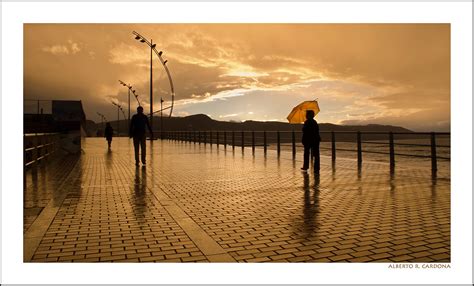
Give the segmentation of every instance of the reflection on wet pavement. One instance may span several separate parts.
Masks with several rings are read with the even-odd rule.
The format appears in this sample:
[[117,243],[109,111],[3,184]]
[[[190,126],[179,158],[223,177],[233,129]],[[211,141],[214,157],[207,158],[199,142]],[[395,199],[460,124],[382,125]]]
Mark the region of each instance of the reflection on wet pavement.
[[[132,143],[127,138],[115,138],[110,153],[101,139],[87,138],[84,148],[85,152],[68,178],[62,177],[67,195],[33,256],[32,261],[214,261],[219,258],[228,261],[291,261],[329,262],[338,261],[404,261],[450,261],[450,172],[441,170],[434,179],[429,168],[399,168],[390,173],[388,164],[365,162],[359,171],[355,160],[339,160],[333,165],[329,157],[322,157],[320,177],[299,171],[300,158],[293,162],[290,153],[283,152],[279,159],[274,151],[268,151],[266,157],[261,149],[233,150],[229,147],[167,141],[148,142],[147,166],[135,168]],[[39,205],[40,197],[53,198],[57,185],[40,181],[42,177],[28,172],[25,208]],[[53,174],[64,168],[42,171]]]

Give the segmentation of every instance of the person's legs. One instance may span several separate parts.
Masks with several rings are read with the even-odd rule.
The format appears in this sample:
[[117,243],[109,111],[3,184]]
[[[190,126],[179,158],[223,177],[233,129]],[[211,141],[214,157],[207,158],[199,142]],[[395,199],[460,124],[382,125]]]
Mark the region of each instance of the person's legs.
[[319,174],[320,168],[320,144],[319,142],[313,147],[314,163],[314,172],[318,172]]
[[141,143],[140,141],[141,147],[141,160],[143,164],[146,164],[146,135],[143,135],[142,139],[141,137]]
[[135,155],[135,162],[137,166],[139,163],[139,141],[140,141],[139,137],[134,136],[133,138],[133,142]]
[[309,163],[310,151],[310,147],[308,146],[304,146],[304,161],[302,169],[306,169],[305,170],[309,168]]

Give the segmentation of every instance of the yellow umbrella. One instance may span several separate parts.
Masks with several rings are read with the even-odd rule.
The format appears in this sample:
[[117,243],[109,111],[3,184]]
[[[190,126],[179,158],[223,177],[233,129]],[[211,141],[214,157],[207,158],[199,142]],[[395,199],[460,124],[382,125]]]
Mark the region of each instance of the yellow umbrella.
[[315,100],[311,101],[305,101],[301,103],[292,109],[291,113],[287,116],[287,120],[291,123],[301,123],[305,121],[306,119],[306,111],[309,110],[313,110],[315,114],[315,115],[319,113],[320,109],[319,108],[318,101]]

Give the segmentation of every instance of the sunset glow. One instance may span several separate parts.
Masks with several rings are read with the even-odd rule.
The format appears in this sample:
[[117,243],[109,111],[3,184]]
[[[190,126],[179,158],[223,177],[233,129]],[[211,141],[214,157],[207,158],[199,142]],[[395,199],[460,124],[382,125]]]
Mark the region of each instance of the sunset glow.
[[[99,122],[98,111],[113,119],[117,111],[109,102],[116,101],[127,107],[127,90],[117,83],[119,79],[134,86],[147,111],[149,107],[149,49],[134,40],[132,31],[138,31],[154,41],[163,55],[172,74],[176,90],[174,117],[201,113],[223,121],[261,120],[266,121],[284,121],[292,107],[305,100],[318,99],[321,111],[317,116],[317,121],[339,124],[389,124],[402,126],[413,130],[434,131],[450,129],[450,24],[139,24],[24,24],[24,97],[31,99],[71,99],[82,100],[87,118]],[[160,98],[169,96],[169,83],[164,71],[157,59],[154,65],[154,109],[160,105]]]

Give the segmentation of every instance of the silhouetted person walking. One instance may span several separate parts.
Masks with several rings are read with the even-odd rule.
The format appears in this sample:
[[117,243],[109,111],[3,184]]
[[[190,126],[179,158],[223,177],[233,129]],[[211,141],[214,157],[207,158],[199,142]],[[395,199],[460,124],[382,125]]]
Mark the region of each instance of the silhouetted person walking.
[[141,160],[143,165],[147,164],[146,163],[146,129],[147,127],[150,133],[150,137],[153,138],[153,133],[150,126],[149,121],[147,116],[143,114],[143,107],[139,106],[137,109],[137,114],[133,115],[130,124],[129,137],[134,139],[133,140],[135,155],[135,163],[137,167],[139,164],[139,148],[141,148]]
[[313,110],[306,110],[306,121],[304,122],[303,129],[302,143],[304,146],[304,161],[303,166],[301,169],[305,171],[309,168],[310,151],[312,151],[314,158],[314,172],[319,174],[320,168],[320,154],[319,150],[321,138],[319,132],[319,127],[318,123],[314,119],[315,114]]
[[113,135],[113,129],[110,123],[107,122],[106,125],[104,132],[104,136],[106,139],[108,143],[108,147],[109,149],[111,148],[111,144]]

